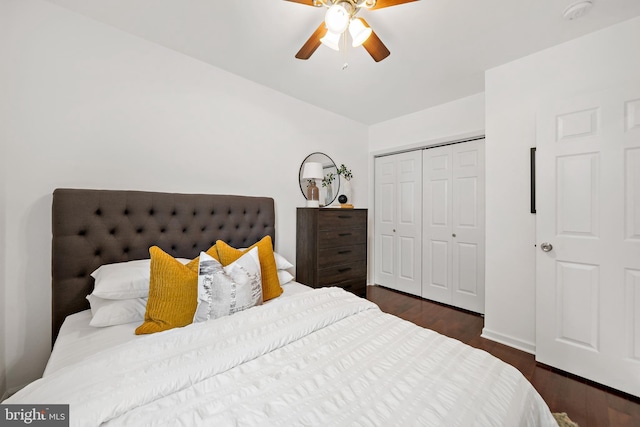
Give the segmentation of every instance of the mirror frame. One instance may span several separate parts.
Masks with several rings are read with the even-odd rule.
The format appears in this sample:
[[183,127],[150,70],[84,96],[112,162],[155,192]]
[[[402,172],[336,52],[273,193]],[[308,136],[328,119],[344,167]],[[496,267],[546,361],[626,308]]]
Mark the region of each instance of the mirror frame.
[[315,161],[323,164],[323,170],[334,173],[336,175],[336,179],[332,182],[333,197],[330,203],[321,203],[326,200],[325,193],[326,195],[326,187],[322,187],[321,183],[319,183],[321,207],[333,204],[339,195],[341,181],[341,177],[337,172],[337,167],[334,161],[327,154],[320,152],[314,152],[305,157],[305,158],[302,162],[299,171],[299,186],[305,200],[307,200],[305,179],[302,178],[302,173],[306,162]]

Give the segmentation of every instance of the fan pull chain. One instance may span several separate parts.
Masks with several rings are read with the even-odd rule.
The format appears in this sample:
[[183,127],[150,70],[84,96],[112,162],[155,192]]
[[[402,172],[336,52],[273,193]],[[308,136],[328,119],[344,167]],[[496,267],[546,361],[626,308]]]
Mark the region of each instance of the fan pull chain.
[[341,40],[343,44],[343,49],[342,49],[344,61],[342,68],[343,71],[346,71],[348,67],[348,40],[347,31],[345,31]]

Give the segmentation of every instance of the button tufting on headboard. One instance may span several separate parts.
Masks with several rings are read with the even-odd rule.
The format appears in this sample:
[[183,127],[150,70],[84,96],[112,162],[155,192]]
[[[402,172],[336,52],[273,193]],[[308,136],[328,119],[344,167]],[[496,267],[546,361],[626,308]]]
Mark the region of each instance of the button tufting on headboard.
[[102,264],[149,258],[149,246],[157,245],[176,257],[193,258],[220,239],[235,247],[248,246],[256,242],[266,235],[270,235],[275,243],[275,215],[273,198],[258,197],[163,193],[128,191],[60,189],[54,191],[52,213],[52,337],[54,341],[65,316],[89,308],[85,296],[93,290],[93,279],[88,275]]

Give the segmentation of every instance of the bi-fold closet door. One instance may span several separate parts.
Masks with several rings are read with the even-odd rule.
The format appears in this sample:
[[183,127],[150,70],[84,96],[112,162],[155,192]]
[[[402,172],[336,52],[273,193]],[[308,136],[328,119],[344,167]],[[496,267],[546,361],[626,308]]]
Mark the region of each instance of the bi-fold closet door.
[[374,279],[376,284],[416,295],[421,294],[422,202],[422,153],[418,150],[404,153],[375,158],[375,189],[374,252],[375,260]]
[[484,313],[485,239],[485,230],[484,139],[423,150],[423,275],[421,293],[421,297],[463,308],[478,313]]
[[484,314],[484,139],[375,158],[375,283],[387,287]]

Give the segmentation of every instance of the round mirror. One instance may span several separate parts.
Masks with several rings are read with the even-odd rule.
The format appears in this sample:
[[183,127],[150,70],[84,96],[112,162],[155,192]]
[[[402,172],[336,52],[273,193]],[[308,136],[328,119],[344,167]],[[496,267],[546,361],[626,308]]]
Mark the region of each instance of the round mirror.
[[313,186],[313,180],[319,189],[319,206],[327,206],[333,203],[336,199],[339,193],[340,183],[340,178],[337,172],[337,168],[334,162],[327,154],[316,152],[307,156],[302,163],[299,172],[299,183],[301,191],[306,200],[310,200],[309,194],[313,194],[309,190],[309,186]]

